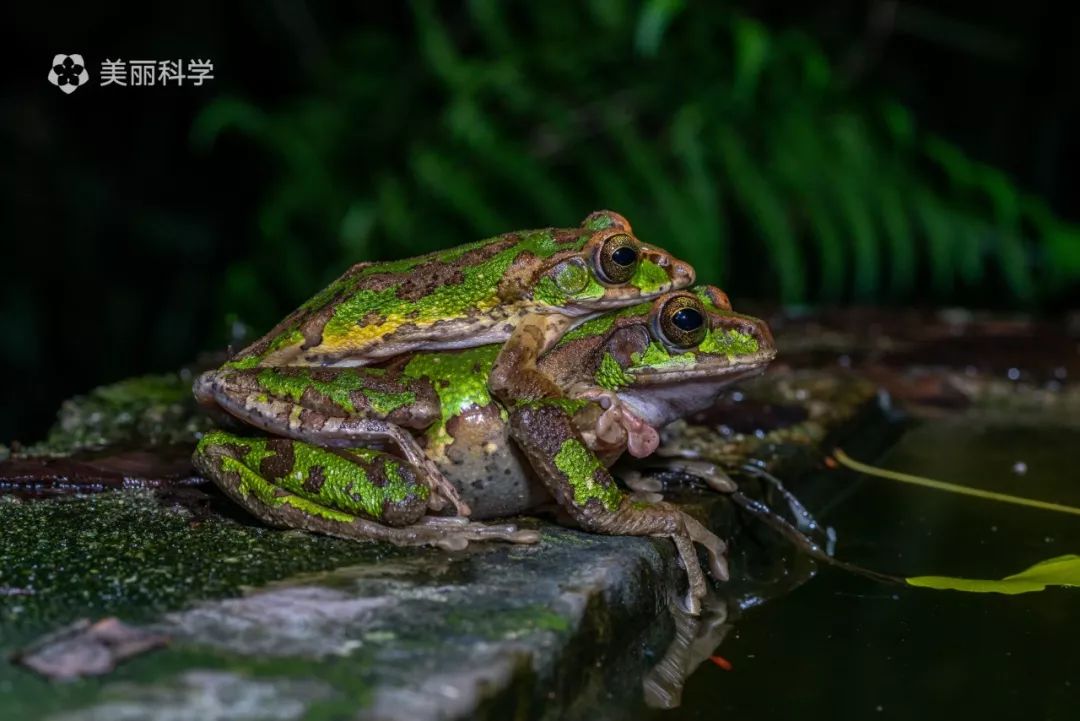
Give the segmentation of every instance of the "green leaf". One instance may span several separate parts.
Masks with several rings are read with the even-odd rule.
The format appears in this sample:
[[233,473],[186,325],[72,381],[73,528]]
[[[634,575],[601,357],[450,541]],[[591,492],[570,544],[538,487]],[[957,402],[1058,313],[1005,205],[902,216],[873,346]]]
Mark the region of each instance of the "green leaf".
[[757,21],[746,18],[738,18],[734,24],[735,62],[733,95],[743,101],[753,94],[758,84],[758,80],[766,64],[769,55],[770,35],[764,26]]
[[665,31],[671,22],[683,9],[685,5],[684,0],[648,0],[643,7],[639,20],[635,38],[635,48],[640,55],[647,57],[655,56],[659,49]]
[[975,593],[998,593],[1012,595],[1043,590],[1048,586],[1080,587],[1080,555],[1069,554],[1042,561],[1027,569],[999,580],[988,580],[957,578],[944,576],[922,576],[904,579],[912,586],[942,590],[954,590]]
[[880,111],[886,127],[893,141],[899,146],[906,148],[910,147],[915,141],[915,123],[909,110],[897,102],[888,100],[883,102]]

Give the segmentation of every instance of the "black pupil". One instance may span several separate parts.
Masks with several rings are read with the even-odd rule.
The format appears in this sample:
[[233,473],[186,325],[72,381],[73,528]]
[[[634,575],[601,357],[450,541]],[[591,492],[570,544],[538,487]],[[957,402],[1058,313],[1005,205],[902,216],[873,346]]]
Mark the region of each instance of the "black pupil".
[[673,314],[671,318],[673,324],[678,328],[687,332],[693,331],[701,327],[703,323],[703,319],[700,313],[696,310],[692,308],[682,308]]
[[621,266],[630,266],[637,260],[637,253],[632,247],[624,246],[617,249],[612,253],[611,258],[615,263]]

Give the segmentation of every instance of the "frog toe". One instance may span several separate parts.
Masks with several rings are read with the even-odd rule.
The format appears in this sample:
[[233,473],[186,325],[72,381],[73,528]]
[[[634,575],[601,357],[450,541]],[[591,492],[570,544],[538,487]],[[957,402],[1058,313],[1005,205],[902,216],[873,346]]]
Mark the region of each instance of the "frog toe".
[[519,528],[516,524],[506,523],[502,524],[474,522],[459,516],[426,516],[412,527],[417,528],[426,528],[433,532],[442,534],[441,538],[460,538],[469,541],[485,541],[496,540],[520,544],[534,544],[540,540],[541,534],[537,530]]
[[685,611],[692,615],[699,615],[701,608],[701,599],[705,596],[707,588],[704,576],[699,563],[694,543],[689,537],[682,535],[674,535],[672,537],[687,576],[688,586],[687,594],[684,604]]

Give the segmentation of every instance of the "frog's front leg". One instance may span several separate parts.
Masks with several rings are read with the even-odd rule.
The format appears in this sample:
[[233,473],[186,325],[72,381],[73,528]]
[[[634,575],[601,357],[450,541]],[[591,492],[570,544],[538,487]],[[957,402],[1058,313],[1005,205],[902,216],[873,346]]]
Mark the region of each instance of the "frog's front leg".
[[534,469],[562,508],[581,526],[588,530],[612,534],[666,536],[672,538],[687,572],[689,588],[686,604],[690,613],[696,613],[707,589],[693,544],[701,544],[707,551],[712,575],[720,581],[728,578],[724,542],[695,519],[673,505],[661,502],[648,503],[633,499],[621,491],[607,469],[582,441],[569,414],[558,402],[539,401],[515,406],[510,411],[510,428],[512,436],[525,453]]
[[284,368],[278,369],[229,370],[204,373],[194,384],[195,397],[204,405],[219,408],[250,425],[270,433],[320,446],[354,448],[378,444],[395,446],[408,463],[420,472],[421,480],[435,492],[428,499],[429,507],[439,511],[448,500],[458,515],[469,516],[470,510],[455,487],[426,455],[414,437],[401,426],[424,428],[439,417],[438,399],[429,385],[416,382],[405,384],[383,375],[373,375],[373,369],[323,369]]
[[563,392],[555,383],[537,368],[537,362],[541,355],[557,343],[573,323],[573,319],[559,314],[534,314],[525,316],[518,324],[496,357],[489,376],[488,386],[495,397],[508,406],[521,401],[532,400],[548,397],[563,397]]
[[540,535],[533,530],[521,530],[511,524],[487,525],[468,521],[465,517],[426,517],[430,488],[419,481],[412,466],[389,454],[363,449],[330,449],[283,438],[245,438],[217,430],[203,436],[192,459],[199,471],[211,479],[234,501],[268,524],[347,538],[381,540],[400,545],[431,545],[454,550],[464,548],[470,541],[503,540],[518,543],[535,543]]

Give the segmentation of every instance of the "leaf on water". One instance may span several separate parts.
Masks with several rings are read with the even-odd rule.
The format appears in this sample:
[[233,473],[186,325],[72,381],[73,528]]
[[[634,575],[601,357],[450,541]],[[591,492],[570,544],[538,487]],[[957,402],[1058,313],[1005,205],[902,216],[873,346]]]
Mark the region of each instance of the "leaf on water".
[[922,576],[904,579],[909,585],[940,590],[953,590],[976,593],[998,593],[1012,595],[1043,590],[1048,586],[1057,586],[1080,587],[1080,555],[1069,554],[1042,561],[1019,573],[997,580],[966,579],[942,576]]

